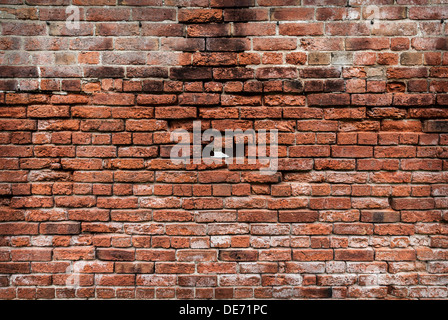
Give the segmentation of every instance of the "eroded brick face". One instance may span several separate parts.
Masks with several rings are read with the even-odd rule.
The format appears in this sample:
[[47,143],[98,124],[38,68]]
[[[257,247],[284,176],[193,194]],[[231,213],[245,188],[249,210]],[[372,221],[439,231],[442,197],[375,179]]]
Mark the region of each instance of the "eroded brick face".
[[[1,26],[0,49],[0,299],[60,299],[83,298],[163,299],[378,298],[448,298],[448,267],[448,51],[448,7],[445,1],[266,0],[144,0],[0,0]],[[261,175],[257,164],[178,164],[171,162],[172,132],[177,129],[193,130],[193,121],[201,121],[202,131],[209,129],[278,129],[278,171],[271,175]],[[71,29],[66,23],[70,3],[79,8],[79,28]]]

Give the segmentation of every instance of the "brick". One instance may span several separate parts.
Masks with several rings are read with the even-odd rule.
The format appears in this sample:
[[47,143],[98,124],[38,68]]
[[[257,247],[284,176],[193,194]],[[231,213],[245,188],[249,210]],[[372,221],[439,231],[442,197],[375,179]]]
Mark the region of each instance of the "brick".
[[256,261],[258,257],[258,252],[254,250],[220,250],[219,255],[219,260],[226,261]]
[[394,79],[398,79],[403,78],[401,79],[415,78],[426,77],[427,75],[427,69],[422,67],[418,68],[402,67],[395,67],[393,68],[388,68],[387,73],[388,78]]
[[215,68],[213,71],[213,78],[217,80],[245,80],[254,78],[254,71],[250,69],[242,68]]
[[253,46],[254,50],[263,51],[270,51],[289,50],[293,50],[297,48],[297,42],[293,39],[279,39],[254,38],[253,41]]
[[201,68],[190,67],[186,68],[172,68],[170,74],[171,79],[178,80],[211,80],[212,78],[212,69],[208,68]]
[[13,21],[15,22],[3,22],[2,25],[3,35],[17,35],[32,36],[45,35],[45,33],[46,29],[44,24],[40,23],[25,23],[17,22]]
[[112,261],[133,261],[135,258],[135,254],[133,250],[121,249],[98,249],[96,253],[97,257],[101,260]]
[[165,263],[156,263],[155,267],[156,267],[155,271],[157,272],[155,273],[176,274],[189,274],[194,272],[194,264],[190,263],[171,263],[167,262]]
[[65,117],[69,117],[70,115],[70,110],[69,106],[62,106],[42,105],[32,105],[28,107],[27,113],[29,117],[38,118],[46,118]]
[[341,157],[346,158],[344,157],[355,158],[365,158],[372,157],[373,155],[373,149],[372,147],[364,146],[333,146],[332,149],[332,156],[337,157]]
[[350,96],[347,94],[321,93],[323,94],[310,94],[308,97],[308,104],[309,106],[334,105],[350,105]]
[[443,120],[429,120],[424,122],[424,127],[423,131],[426,132],[447,132],[448,128],[448,122]]
[[252,0],[244,0],[240,1],[232,0],[212,0],[210,4],[211,7],[220,7],[218,8],[227,7],[249,7],[254,5],[254,1]]
[[174,8],[133,8],[132,11],[132,16],[134,20],[143,21],[161,21],[170,20],[174,21],[176,16],[176,12]]
[[388,211],[376,210],[374,211],[362,211],[361,216],[361,221],[366,222],[382,223],[383,222],[399,222],[400,220],[400,215],[398,212],[394,211]]
[[434,207],[434,200],[430,198],[426,199],[403,199],[397,198],[392,200],[392,208],[396,210],[411,209],[433,209]]
[[298,250],[293,250],[292,254],[292,258],[293,260],[302,261],[324,261],[333,260],[333,250],[323,249],[320,250],[316,249],[300,249],[302,250],[296,249]]
[[36,249],[17,249],[12,251],[11,253],[11,257],[13,261],[50,261],[51,259],[52,253],[51,249],[38,249],[34,248]]
[[323,33],[323,24],[321,23],[284,23],[279,26],[279,32],[281,35],[296,36],[311,36],[322,35]]
[[275,32],[276,28],[274,24],[270,23],[262,23],[258,22],[256,23],[246,22],[244,23],[234,23],[233,35],[238,36],[256,36],[275,35]]
[[16,66],[1,66],[0,69],[0,75],[4,78],[34,78],[38,76],[38,70],[36,67]]
[[41,234],[79,234],[80,232],[80,224],[78,223],[44,223],[40,225],[40,229],[39,229]]
[[372,250],[360,249],[336,249],[335,252],[335,260],[352,261],[373,261],[374,259],[374,251]]
[[219,22],[223,20],[223,14],[222,10],[216,9],[181,9],[178,13],[178,18],[180,22],[193,23],[202,23]]
[[237,55],[234,53],[197,53],[193,54],[193,63],[194,65],[205,66],[214,66],[233,65],[237,63]]
[[388,261],[414,261],[416,258],[416,254],[415,250],[411,249],[386,249],[388,248],[381,249],[381,248],[375,250],[375,260]]
[[389,48],[389,40],[386,38],[350,38],[346,43],[346,50],[350,51],[363,50],[384,50]]
[[206,49],[210,51],[244,51],[249,49],[250,47],[250,43],[245,39],[219,38],[208,38],[207,41],[206,45]]
[[418,95],[414,94],[410,94],[406,96],[400,95],[395,95],[394,98],[394,105],[402,106],[406,106],[411,105],[418,106],[433,105],[434,103],[434,96],[431,94],[422,94]]
[[314,11],[312,8],[294,8],[290,9],[284,8],[276,8],[271,11],[271,19],[275,21],[275,20],[284,21],[309,20],[313,19]]

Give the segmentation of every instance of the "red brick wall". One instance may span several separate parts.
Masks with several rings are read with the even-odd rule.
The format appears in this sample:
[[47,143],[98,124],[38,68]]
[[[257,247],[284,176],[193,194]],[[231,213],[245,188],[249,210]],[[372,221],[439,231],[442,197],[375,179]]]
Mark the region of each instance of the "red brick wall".
[[[0,49],[0,299],[71,298],[200,298],[446,298],[448,294],[448,173],[448,38],[448,6],[444,0],[164,0],[0,0],[1,26]],[[201,119],[203,129],[279,129],[279,171],[273,176],[260,175],[257,165],[174,165],[169,158],[172,131],[181,128],[191,130],[193,121]],[[72,3],[80,9],[80,29],[72,30],[66,27],[66,7]]]

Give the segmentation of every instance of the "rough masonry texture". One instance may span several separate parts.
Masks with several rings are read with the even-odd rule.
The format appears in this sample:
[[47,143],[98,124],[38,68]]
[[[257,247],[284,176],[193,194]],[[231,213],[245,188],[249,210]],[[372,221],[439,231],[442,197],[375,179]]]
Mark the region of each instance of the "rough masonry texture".
[[[448,41],[448,3],[441,0],[43,0],[0,0],[0,206],[0,299],[310,299],[395,299],[448,298]],[[169,155],[175,143],[170,136],[175,129],[192,130],[193,122],[201,120],[202,129],[279,129],[279,171],[273,175],[261,175],[257,164],[173,164]],[[67,26],[69,4],[79,8],[79,29]]]

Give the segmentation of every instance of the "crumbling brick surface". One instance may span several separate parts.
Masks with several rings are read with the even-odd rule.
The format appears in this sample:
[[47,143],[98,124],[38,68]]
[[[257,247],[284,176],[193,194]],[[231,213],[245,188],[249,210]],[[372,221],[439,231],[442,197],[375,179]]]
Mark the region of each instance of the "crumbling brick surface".
[[[72,0],[0,0],[0,299],[187,299],[268,299],[447,298],[448,294],[448,25],[448,6],[445,1],[369,0]],[[278,130],[278,171],[268,176],[260,173],[258,164],[233,164],[175,163],[170,157],[174,144],[172,134],[177,128],[193,132],[193,121],[200,121],[202,129]],[[79,9],[79,26],[71,17]]]

